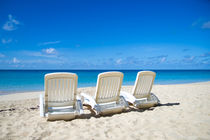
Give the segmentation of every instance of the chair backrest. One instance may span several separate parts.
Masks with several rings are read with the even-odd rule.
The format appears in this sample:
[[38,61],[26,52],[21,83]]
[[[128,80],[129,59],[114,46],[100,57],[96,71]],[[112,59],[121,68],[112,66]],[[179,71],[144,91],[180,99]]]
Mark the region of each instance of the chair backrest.
[[74,106],[75,104],[76,99],[77,85],[78,77],[76,74],[72,73],[51,73],[45,75],[45,103],[46,107],[66,106]]
[[133,90],[133,92],[132,92],[135,97],[138,98],[145,98],[150,96],[150,94],[152,87],[156,74],[155,72],[149,71],[140,71],[142,72],[138,72],[135,83]]
[[105,103],[109,102],[118,101],[119,99],[119,98],[121,87],[122,82],[123,78],[123,73],[119,72],[103,72],[105,73],[100,73],[98,76],[97,84],[96,89],[95,100],[96,98],[96,103]]

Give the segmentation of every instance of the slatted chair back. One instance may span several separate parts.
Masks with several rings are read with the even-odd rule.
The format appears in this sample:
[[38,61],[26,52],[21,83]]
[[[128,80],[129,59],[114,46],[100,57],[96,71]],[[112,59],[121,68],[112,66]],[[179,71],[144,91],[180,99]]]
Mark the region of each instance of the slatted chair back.
[[136,79],[134,89],[133,87],[133,92],[132,92],[135,97],[138,98],[146,98],[150,96],[151,88],[152,90],[152,85],[153,85],[156,74],[155,72],[149,71],[141,71],[143,72],[138,72]]
[[67,106],[74,106],[76,101],[76,97],[77,87],[78,76],[76,74],[72,73],[51,73],[45,75],[45,109],[48,110],[48,107],[52,107]]
[[119,99],[120,92],[123,78],[123,73],[119,72],[106,72],[98,75],[98,77],[96,89],[95,100],[96,98],[96,103],[105,103],[112,102],[120,100]]

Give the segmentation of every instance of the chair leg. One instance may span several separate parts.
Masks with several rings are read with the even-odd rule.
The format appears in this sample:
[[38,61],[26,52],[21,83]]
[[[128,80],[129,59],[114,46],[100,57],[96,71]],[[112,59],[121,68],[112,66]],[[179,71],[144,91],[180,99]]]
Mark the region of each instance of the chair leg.
[[83,108],[81,100],[77,100],[76,103],[76,110],[78,114],[78,115],[83,114]]
[[96,115],[100,114],[101,112],[101,107],[97,104],[96,104],[93,109],[97,110],[96,111]]
[[45,116],[44,105],[44,99],[42,94],[40,94],[40,116],[43,117]]

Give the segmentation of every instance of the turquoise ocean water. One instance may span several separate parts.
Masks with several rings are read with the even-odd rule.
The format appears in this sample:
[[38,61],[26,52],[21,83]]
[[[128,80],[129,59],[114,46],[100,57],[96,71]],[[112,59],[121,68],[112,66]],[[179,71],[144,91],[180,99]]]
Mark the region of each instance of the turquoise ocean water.
[[[77,73],[78,77],[78,87],[83,87],[96,86],[97,76],[99,73],[104,72],[111,71],[109,70],[0,70],[0,95],[12,93],[16,92],[37,91],[45,90],[44,89],[44,75],[48,73],[55,72],[70,72]],[[155,81],[155,84],[175,84],[190,83],[197,82],[210,81],[210,70],[152,70],[157,73]],[[136,78],[137,72],[142,70],[113,70],[116,71],[120,71],[124,73],[123,85],[134,85],[135,80]]]

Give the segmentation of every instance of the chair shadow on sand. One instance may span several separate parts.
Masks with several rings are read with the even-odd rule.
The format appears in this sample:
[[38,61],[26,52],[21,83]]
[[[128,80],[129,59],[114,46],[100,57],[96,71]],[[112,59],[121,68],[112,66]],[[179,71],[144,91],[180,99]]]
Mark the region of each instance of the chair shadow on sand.
[[160,103],[152,107],[144,108],[135,108],[134,106],[130,106],[129,109],[128,108],[125,112],[124,110],[125,114],[127,112],[134,112],[132,111],[137,112],[151,111],[152,111],[157,107],[165,106],[169,106],[180,105],[180,103],[163,103],[165,104]]
[[135,106],[129,106],[128,109],[125,110],[121,112],[113,114],[105,115],[96,115],[95,111],[92,110],[90,106],[85,106],[85,110],[86,109],[89,111],[91,112],[87,114],[82,114],[82,115],[77,117],[77,119],[90,119],[92,117],[96,118],[107,117],[111,117],[117,114],[121,114],[131,112],[140,112],[149,111],[153,111],[156,107],[169,106],[173,106],[180,105],[180,103],[176,102],[174,103],[160,103],[152,107],[140,109],[138,108],[133,107]]
[[156,107],[165,106],[169,106],[180,105],[180,103],[170,103],[160,104],[162,103],[158,104],[157,103]]

